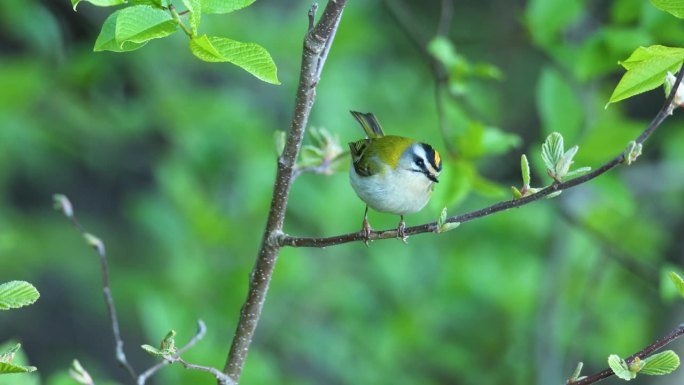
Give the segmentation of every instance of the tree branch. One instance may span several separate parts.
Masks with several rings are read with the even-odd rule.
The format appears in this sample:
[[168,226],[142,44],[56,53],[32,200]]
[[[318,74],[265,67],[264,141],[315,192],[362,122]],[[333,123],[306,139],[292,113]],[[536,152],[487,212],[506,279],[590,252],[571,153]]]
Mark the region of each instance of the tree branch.
[[309,12],[309,29],[304,39],[300,77],[297,91],[293,118],[282,154],[278,159],[272,198],[269,213],[256,263],[251,273],[247,298],[241,310],[236,332],[223,370],[234,382],[238,383],[254,333],[256,329],[281,246],[276,241],[282,232],[286,207],[293,178],[295,162],[299,152],[310,112],[315,99],[315,89],[337,28],[346,0],[329,0],[318,23],[313,25],[315,8]]
[[101,272],[102,276],[103,292],[104,299],[109,315],[115,342],[115,356],[120,365],[127,370],[134,380],[136,376],[135,371],[127,360],[123,347],[124,344],[121,335],[117,316],[114,302],[109,282],[109,272],[104,243],[100,240],[87,232],[75,216],[72,205],[66,196],[61,194],[55,194],[53,198],[56,208],[60,210],[71,222],[86,240],[95,250],[99,258]]
[[[506,210],[523,206],[541,199],[552,193],[574,187],[589,181],[622,164],[627,154],[625,150],[593,171],[576,178],[563,182],[554,181],[551,185],[533,194],[521,198],[497,203],[488,207],[448,218],[444,223],[462,223],[494,214]],[[277,244],[281,246],[302,247],[325,247],[357,241],[366,240],[366,235],[361,231],[323,238],[311,237],[300,237],[281,234],[277,237]],[[652,121],[634,141],[638,144],[643,144],[650,136],[672,112],[672,104],[676,91],[681,83],[684,71],[680,70],[671,91],[666,99],[666,101]],[[407,236],[430,232],[440,232],[436,221],[421,225],[405,228],[405,235]],[[373,240],[397,238],[397,229],[372,231],[368,239]]]
[[[626,363],[629,364],[633,363],[636,358],[643,359],[651,355],[673,341],[684,335],[684,324],[681,324],[666,336],[646,347],[640,351],[625,359]],[[613,369],[607,368],[593,375],[582,378],[576,381],[568,381],[567,384],[578,385],[586,385],[594,383],[614,375]]]

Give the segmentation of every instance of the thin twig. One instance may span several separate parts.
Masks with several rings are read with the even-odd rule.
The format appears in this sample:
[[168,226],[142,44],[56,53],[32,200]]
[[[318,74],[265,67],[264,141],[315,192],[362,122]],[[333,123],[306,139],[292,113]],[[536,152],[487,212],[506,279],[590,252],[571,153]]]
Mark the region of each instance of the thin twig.
[[[286,209],[294,172],[295,164],[302,142],[309,115],[315,99],[315,90],[341,16],[346,0],[329,0],[320,19],[307,33],[304,39],[300,76],[295,103],[294,114],[282,154],[278,159],[277,168],[269,214],[254,268],[251,272],[247,297],[240,312],[240,316],[223,371],[236,383],[238,383],[261,313],[281,246],[275,241],[282,232]],[[309,12],[309,21],[311,22],[315,13],[313,9]]]
[[193,364],[189,363],[180,357],[174,356],[167,359],[172,363],[177,362],[187,369],[189,369],[208,372],[213,375],[217,380],[219,385],[235,385],[236,383],[227,375],[222,372],[216,368]]
[[[195,335],[182,347],[178,349],[177,353],[172,356],[172,358],[176,357],[180,357],[180,355],[188,350],[192,347],[204,337],[206,333],[206,325],[201,319],[196,322],[198,322],[198,329]],[[171,363],[171,362],[167,360],[163,360],[154,365],[146,370],[138,376],[137,381],[137,385],[144,385],[148,379],[161,369]]]
[[[627,358],[625,360],[628,365],[634,362],[635,358],[643,359],[651,355],[673,341],[684,335],[684,324],[681,324],[666,336],[649,345],[640,351]],[[586,385],[594,383],[614,375],[613,369],[607,368],[593,375],[588,376],[576,381],[568,382],[568,384],[577,385]]]
[[[109,314],[115,341],[115,356],[120,365],[127,370],[134,380],[136,377],[136,372],[127,360],[123,347],[124,343],[121,335],[113,297],[110,286],[109,279],[109,271],[104,243],[89,234],[80,223],[75,215],[71,204],[66,196],[58,194],[54,196],[55,203],[81,234],[94,248],[99,258],[102,279],[104,300]],[[94,239],[98,243],[93,243]]]
[[[555,192],[568,189],[585,183],[601,175],[623,163],[626,155],[625,150],[593,171],[576,178],[563,182],[554,181],[551,185],[534,194],[517,199],[497,203],[488,207],[448,218],[444,223],[463,223],[509,209],[523,206],[541,199]],[[300,237],[283,234],[277,237],[278,246],[305,247],[324,247],[357,241],[397,238],[397,229],[373,231],[367,239],[363,231],[321,238],[313,237]],[[676,91],[681,83],[684,71],[680,70],[670,93],[667,98],[665,103],[653,120],[636,139],[636,143],[641,144],[656,130],[669,115],[670,110]],[[404,230],[406,236],[439,231],[437,221],[407,228]]]

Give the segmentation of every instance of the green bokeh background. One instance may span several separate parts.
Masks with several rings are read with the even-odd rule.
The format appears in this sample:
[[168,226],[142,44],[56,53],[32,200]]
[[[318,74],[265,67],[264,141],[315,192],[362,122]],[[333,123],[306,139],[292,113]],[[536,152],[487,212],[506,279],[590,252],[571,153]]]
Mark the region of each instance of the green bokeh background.
[[[75,14],[67,0],[5,0],[0,6],[0,281],[24,279],[36,284],[42,296],[33,306],[0,314],[0,341],[20,340],[30,363],[40,370],[31,376],[1,376],[0,384],[68,384],[66,370],[77,357],[99,383],[132,383],[114,362],[111,332],[102,298],[98,259],[64,218],[52,209],[51,194],[64,193],[70,198],[83,225],[107,244],[112,282],[128,356],[139,372],[155,362],[137,347],[144,343],[155,344],[173,327],[180,345],[194,334],[198,317],[208,325],[207,337],[183,357],[190,362],[222,368],[242,304],[267,213],[275,170],[274,131],[289,128],[310,1],[262,1],[231,15],[203,16],[203,32],[261,44],[274,56],[282,86],[265,85],[232,65],[199,62],[187,50],[187,38],[180,33],[125,54],[91,52],[100,25],[110,11],[82,3]],[[682,322],[684,315],[662,273],[682,267],[684,219],[684,133],[679,110],[647,143],[640,161],[551,199],[465,224],[450,233],[411,237],[408,246],[393,240],[315,249],[283,249],[244,372],[241,384],[563,384],[578,361],[584,361],[587,374],[605,368],[608,354],[630,355]],[[520,145],[501,154],[487,147],[476,157],[447,158],[434,199],[422,212],[407,217],[408,226],[435,220],[445,205],[453,215],[508,199],[508,185],[520,186],[519,156],[526,152],[533,165],[533,186],[550,183],[541,164],[540,146],[548,132],[561,131],[568,145],[579,144],[576,165],[596,167],[622,150],[656,113],[664,97],[661,89],[603,109],[621,73],[616,63],[639,45],[664,44],[684,47],[684,23],[640,0],[588,2],[579,0],[493,1],[454,1],[454,20],[447,36],[469,61],[494,63],[505,75],[501,82],[472,79],[467,95],[449,101],[450,137],[466,153],[480,144],[465,140],[464,115],[521,138]],[[321,80],[309,125],[328,129],[344,144],[362,136],[348,110],[375,111],[388,132],[418,138],[445,149],[438,127],[431,70],[384,3],[350,0]],[[284,230],[291,234],[321,236],[357,231],[364,208],[349,186],[345,168],[333,176],[303,175],[293,186]],[[441,8],[439,1],[397,2],[425,42],[434,35]],[[154,379],[155,384],[215,383],[209,375],[168,366]],[[397,217],[371,212],[370,221],[376,229],[396,226]],[[484,188],[462,174],[476,168],[478,176],[498,184]],[[640,375],[638,383],[679,383],[682,375],[677,373],[657,381]],[[684,354],[684,345],[675,342],[673,349]]]

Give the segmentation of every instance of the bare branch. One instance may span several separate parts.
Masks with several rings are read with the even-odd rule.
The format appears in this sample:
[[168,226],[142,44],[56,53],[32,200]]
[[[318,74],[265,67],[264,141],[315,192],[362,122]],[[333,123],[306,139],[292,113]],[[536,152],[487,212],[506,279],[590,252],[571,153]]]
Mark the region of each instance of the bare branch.
[[99,258],[100,266],[102,277],[104,299],[109,315],[115,341],[115,357],[121,366],[126,369],[134,380],[136,376],[135,371],[127,360],[123,347],[124,344],[121,335],[114,302],[109,282],[109,271],[104,244],[100,240],[88,233],[80,223],[75,215],[71,204],[66,196],[57,193],[53,198],[55,202],[55,206],[63,212],[73,225],[90,244],[95,250]]
[[317,24],[313,25],[316,4],[308,14],[310,27],[304,39],[300,76],[295,103],[294,114],[282,154],[278,159],[276,175],[270,209],[260,248],[254,268],[250,276],[249,288],[246,300],[242,307],[236,331],[223,371],[236,383],[238,382],[258,323],[280,249],[276,241],[282,232],[285,212],[295,169],[295,164],[302,142],[309,115],[315,99],[315,89],[320,79],[320,75],[337,29],[346,0],[329,0]]
[[[570,180],[563,182],[556,181],[549,186],[535,193],[525,197],[497,203],[485,208],[448,218],[444,223],[462,223],[510,209],[520,207],[543,198],[555,192],[571,188],[589,181],[601,175],[623,163],[626,155],[624,151],[591,172]],[[303,247],[324,247],[357,241],[363,241],[367,239],[362,231],[323,238],[290,236],[284,234],[278,237],[277,241],[279,246]],[[681,82],[684,71],[680,70],[670,93],[661,109],[651,122],[634,141],[639,144],[645,142],[650,136],[662,123],[668,117],[675,94]],[[433,222],[406,228],[404,232],[406,236],[438,231],[437,222]],[[372,231],[368,239],[373,240],[397,238],[397,229]]]

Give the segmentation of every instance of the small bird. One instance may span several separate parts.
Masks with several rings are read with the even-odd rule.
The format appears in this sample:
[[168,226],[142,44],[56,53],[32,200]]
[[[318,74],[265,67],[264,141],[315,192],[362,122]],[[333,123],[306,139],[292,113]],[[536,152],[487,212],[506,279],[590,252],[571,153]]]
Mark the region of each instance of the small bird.
[[365,131],[368,138],[349,143],[352,165],[350,169],[350,182],[357,195],[366,203],[362,229],[367,245],[372,231],[368,221],[368,208],[370,207],[377,211],[400,215],[400,221],[397,230],[397,237],[406,243],[404,215],[417,212],[423,208],[429,200],[442,167],[440,155],[432,146],[405,137],[385,135],[379,122],[373,114],[350,111]]

